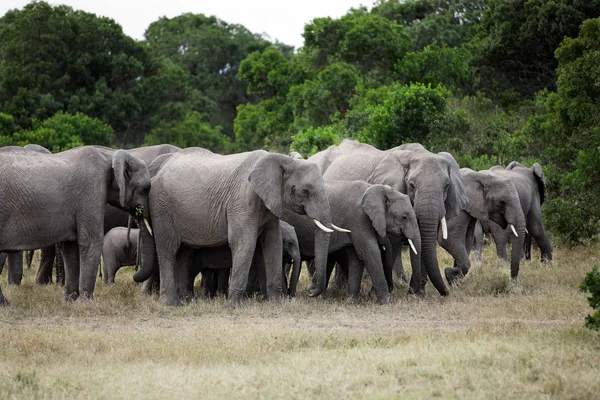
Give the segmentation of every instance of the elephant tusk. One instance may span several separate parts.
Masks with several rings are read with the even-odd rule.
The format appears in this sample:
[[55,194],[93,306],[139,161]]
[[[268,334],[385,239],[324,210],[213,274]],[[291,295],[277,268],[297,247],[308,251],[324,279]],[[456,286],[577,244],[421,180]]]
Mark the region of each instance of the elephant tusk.
[[144,223],[150,235],[153,236],[153,232],[147,219],[145,217],[144,219]]
[[448,237],[447,226],[445,217],[442,217],[441,221],[442,235],[442,236],[445,241]]
[[528,234],[529,234],[528,230],[526,229],[525,228],[525,233]]
[[325,232],[329,233],[333,232],[333,230],[328,228],[322,224],[319,220],[315,219],[313,219],[313,220],[317,227],[318,227]]
[[514,226],[514,225],[511,224],[510,226],[512,231],[516,238],[517,236],[518,238],[518,234]]
[[410,239],[408,239],[408,242],[415,255],[418,255],[417,251],[412,240]]
[[351,231],[347,229],[341,228],[337,226],[332,223],[331,226],[334,230],[341,232],[343,232],[350,233]]

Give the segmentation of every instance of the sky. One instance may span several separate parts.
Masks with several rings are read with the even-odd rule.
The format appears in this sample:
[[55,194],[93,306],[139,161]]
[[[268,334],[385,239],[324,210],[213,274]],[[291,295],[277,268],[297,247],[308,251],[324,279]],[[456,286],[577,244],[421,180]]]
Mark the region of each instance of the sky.
[[[375,0],[197,0],[57,0],[47,0],[52,5],[65,4],[71,7],[111,18],[121,25],[125,33],[135,39],[142,40],[145,29],[152,22],[163,16],[171,18],[187,12],[214,15],[225,22],[241,24],[254,33],[266,33],[270,38],[298,48],[303,44],[302,34],[305,24],[318,17],[328,17],[337,18],[343,15],[351,8],[363,5],[371,7]],[[0,16],[10,9],[23,8],[30,0],[0,0]]]

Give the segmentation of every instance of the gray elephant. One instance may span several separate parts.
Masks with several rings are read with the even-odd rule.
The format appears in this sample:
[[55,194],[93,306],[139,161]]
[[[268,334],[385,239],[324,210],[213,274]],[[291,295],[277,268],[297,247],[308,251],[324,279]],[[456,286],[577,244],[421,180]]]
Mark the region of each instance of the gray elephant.
[[13,251],[37,249],[59,243],[65,259],[65,299],[75,299],[80,296],[90,298],[93,294],[102,245],[105,203],[109,203],[128,211],[140,221],[149,217],[147,202],[150,188],[150,178],[146,164],[122,150],[112,151],[86,146],[51,155],[16,147],[7,147],[0,149],[1,180],[4,190],[0,192],[0,224],[3,228],[0,234],[0,251]]
[[478,219],[482,223],[492,223],[496,224],[514,235],[511,265],[511,277],[516,278],[518,274],[526,227],[525,218],[521,209],[520,199],[516,189],[511,180],[489,171],[474,171],[465,167],[461,171],[463,181],[469,200],[468,206],[456,217],[448,221],[448,239],[443,239],[440,235],[439,240],[440,245],[454,257],[454,267],[444,269],[447,281],[452,284],[467,274],[470,268],[469,254],[473,243],[475,229]]
[[[545,199],[546,187],[545,178],[541,167],[537,162],[530,168],[524,166],[513,160],[505,169],[498,165],[489,169],[493,173],[510,179],[517,191],[520,199],[521,208],[526,220],[526,232],[536,241],[541,253],[541,262],[552,260],[552,247],[548,236],[543,224],[541,210],[541,206]],[[510,229],[503,229],[495,223],[484,223],[482,225],[484,231],[489,232],[495,242],[498,256],[504,260],[508,260],[507,251],[507,245],[511,235]],[[525,248],[525,254],[530,253],[530,242]],[[513,258],[515,245],[513,238]],[[522,246],[522,244],[517,244],[517,246]]]
[[[63,264],[62,257],[58,250],[58,246],[50,246],[41,250],[40,265],[36,277],[36,284],[47,284],[52,283],[52,268],[56,258],[56,267],[57,283],[64,285],[64,272],[61,268]],[[175,153],[181,150],[179,147],[168,144],[150,146],[131,149],[125,151],[135,157],[143,161],[148,165],[156,158],[162,155]],[[106,235],[109,231],[115,227],[123,227],[128,226],[130,213],[107,203],[104,216],[104,234]],[[31,149],[36,151],[51,154],[48,150],[41,146],[33,144],[25,145],[25,149]],[[94,147],[111,152],[115,150],[102,146],[93,146]]]
[[[228,300],[229,305],[239,303],[245,294],[250,266],[258,243],[262,250],[266,270],[267,294],[271,300],[283,296],[283,285],[281,273],[282,247],[279,219],[285,210],[308,215],[316,225],[315,243],[317,263],[324,273],[329,242],[331,220],[329,206],[322,177],[315,164],[283,155],[257,151],[224,156],[199,148],[189,148],[166,158],[153,179],[149,198],[150,214],[155,237],[148,228],[142,228],[142,268],[134,276],[135,281],[142,282],[152,275],[157,257],[160,277],[160,301],[170,305],[181,305],[181,296],[186,293],[187,272],[195,248],[230,246],[232,254],[232,271]],[[317,281],[325,279],[324,274],[316,277]]]
[[7,269],[8,273],[8,283],[15,285],[20,285],[22,279],[23,271],[23,254],[22,250],[17,252],[13,252],[7,253],[6,252],[0,253],[0,274],[2,273],[5,263],[8,258],[8,265]]
[[104,278],[104,282],[108,284],[114,283],[116,272],[123,266],[136,265],[138,254],[138,239],[139,229],[130,229],[123,227],[115,227],[106,233],[103,241],[102,254]]
[[[373,283],[373,287],[379,303],[386,303],[390,300],[389,285],[382,262],[379,244],[388,234],[398,237],[405,237],[410,241],[413,251],[418,254],[421,247],[421,241],[415,214],[407,196],[385,185],[372,185],[358,181],[339,181],[335,182],[325,182],[325,189],[330,202],[332,219],[338,224],[348,228],[349,232],[333,232],[330,240],[328,276],[334,263],[337,260],[347,267],[348,281],[348,292],[351,297],[358,297],[365,265]],[[296,230],[300,247],[300,251],[303,261],[309,261],[315,256],[313,243],[314,235],[310,218],[285,211],[283,216]],[[298,281],[299,269],[292,274],[290,290],[294,289],[293,285]]]
[[[439,229],[447,237],[446,221],[458,215],[469,204],[457,163],[449,153],[431,153],[418,144],[407,144],[385,151],[379,150],[372,146],[345,139],[339,146],[334,146],[310,158],[318,163],[323,171],[325,181],[344,180],[362,180],[372,184],[387,184],[395,190],[408,195],[413,206],[419,225],[422,249],[418,257],[411,252],[411,263],[414,271],[420,271],[420,275],[413,273],[410,284],[411,291],[416,294],[424,292],[428,276],[441,295],[448,295],[448,290],[440,273],[437,257],[437,238]],[[395,245],[393,259],[399,260],[398,254],[400,249]]]

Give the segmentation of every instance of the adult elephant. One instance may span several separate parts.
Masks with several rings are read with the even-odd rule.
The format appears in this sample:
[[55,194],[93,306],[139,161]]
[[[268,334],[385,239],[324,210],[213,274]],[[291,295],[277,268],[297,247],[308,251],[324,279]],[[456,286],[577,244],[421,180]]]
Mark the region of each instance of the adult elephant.
[[[260,150],[256,151],[224,156],[199,148],[190,148],[167,157],[154,178],[149,198],[151,220],[155,231],[155,238],[147,228],[142,228],[142,269],[133,276],[136,281],[141,282],[149,278],[154,268],[154,248],[158,259],[160,282],[160,300],[167,305],[181,305],[180,297],[185,291],[185,268],[176,264],[189,258],[188,249],[229,245],[232,253],[232,273],[228,299],[228,304],[238,304],[244,296],[251,262],[258,241],[262,249],[265,263],[268,296],[273,300],[283,295],[281,272],[282,248],[279,221],[285,210],[308,215],[316,224],[315,242],[317,263],[324,273],[331,229],[327,228],[331,223],[329,204],[320,172],[314,163]],[[317,283],[325,279],[324,274],[314,277]]]
[[[528,233],[537,243],[541,253],[540,258],[541,262],[552,260],[552,247],[548,236],[543,224],[541,210],[541,206],[544,202],[546,190],[545,178],[541,167],[537,162],[530,168],[524,166],[513,160],[505,169],[500,166],[490,167],[490,171],[497,175],[510,179],[514,185],[519,196],[521,208],[526,220],[526,228]],[[490,233],[495,242],[498,256],[504,260],[508,260],[507,250],[507,246],[511,233],[509,229],[504,229],[496,224],[492,223],[482,223],[483,228]],[[513,238],[513,255],[515,244]]]
[[448,221],[448,239],[438,238],[440,245],[454,257],[454,267],[445,269],[445,275],[448,282],[452,284],[459,280],[467,274],[471,266],[469,256],[474,238],[474,233],[478,220],[484,223],[492,222],[514,235],[511,262],[511,277],[516,278],[518,274],[526,228],[525,218],[521,209],[520,199],[516,189],[511,180],[489,171],[474,171],[466,167],[460,170],[469,201],[467,208],[456,217]]
[[[391,268],[387,276],[382,261],[379,244],[389,235],[397,237],[405,237],[410,241],[413,252],[418,253],[422,246],[416,218],[408,197],[386,185],[373,185],[357,181],[338,181],[334,182],[325,182],[325,188],[331,207],[332,220],[348,229],[350,232],[333,232],[330,241],[327,277],[330,273],[334,262],[339,261],[348,268],[348,292],[351,297],[358,297],[365,265],[373,283],[373,287],[379,303],[387,303],[390,299]],[[315,257],[314,240],[310,218],[290,213],[286,211],[283,216],[295,228],[303,261],[308,261]],[[292,274],[291,291],[297,281],[300,270]]]
[[[41,250],[40,263],[35,280],[37,284],[48,284],[52,283],[52,268],[56,261],[56,282],[64,286],[64,271],[61,269],[63,265],[62,257],[57,246],[49,246]],[[168,144],[159,145],[136,148],[125,151],[131,155],[143,161],[148,165],[155,159],[160,156],[181,151],[179,147]],[[104,236],[112,229],[116,227],[124,227],[128,226],[130,214],[129,213],[117,207],[107,204],[105,209],[104,218]],[[25,148],[44,153],[51,154],[48,150],[41,146],[33,144],[28,144]],[[102,146],[92,146],[108,152],[113,152],[116,150]]]
[[[314,156],[321,164],[325,181],[344,180],[362,180],[372,184],[387,184],[395,190],[408,195],[414,208],[419,226],[422,250],[418,256],[411,252],[411,263],[414,271],[421,271],[411,276],[410,291],[416,294],[424,292],[428,276],[440,294],[444,296],[449,293],[439,270],[437,256],[437,237],[440,226],[446,238],[446,221],[458,215],[469,204],[457,163],[449,153],[431,153],[418,144],[407,144],[385,151],[379,150],[372,146],[345,139],[339,146],[332,146],[322,154],[318,153]],[[393,259],[396,259],[400,249],[395,245]]]
[[92,298],[95,283],[97,267],[99,263],[103,234],[102,222],[104,217],[105,204],[109,203],[128,211],[139,220],[149,217],[147,204],[150,185],[150,178],[146,164],[122,150],[110,151],[89,146],[85,146],[50,155],[17,147],[7,147],[0,149],[0,183],[4,190],[0,192],[0,224],[3,228],[0,234],[0,251],[15,251],[37,249],[61,242],[61,250],[65,258],[65,299],[74,299],[80,296]]
[[17,252],[13,252],[7,253],[6,252],[0,253],[0,275],[2,272],[5,264],[8,258],[8,265],[7,269],[8,273],[8,284],[18,285],[21,283],[23,272],[23,254],[22,250]]

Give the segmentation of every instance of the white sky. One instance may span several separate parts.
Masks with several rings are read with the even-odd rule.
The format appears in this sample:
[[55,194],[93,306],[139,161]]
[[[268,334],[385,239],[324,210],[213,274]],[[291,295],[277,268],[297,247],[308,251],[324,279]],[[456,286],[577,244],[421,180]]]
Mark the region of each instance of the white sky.
[[[71,7],[111,18],[121,25],[126,34],[136,39],[143,39],[143,33],[150,23],[162,16],[171,18],[187,12],[214,15],[227,22],[241,24],[254,33],[266,33],[273,39],[299,48],[303,42],[302,33],[305,24],[316,18],[329,16],[335,18],[342,16],[351,8],[363,5],[371,7],[375,0],[303,0],[299,1],[287,0],[129,0],[47,0],[52,5],[67,4]],[[0,0],[0,17],[10,9],[23,8],[30,0]]]

